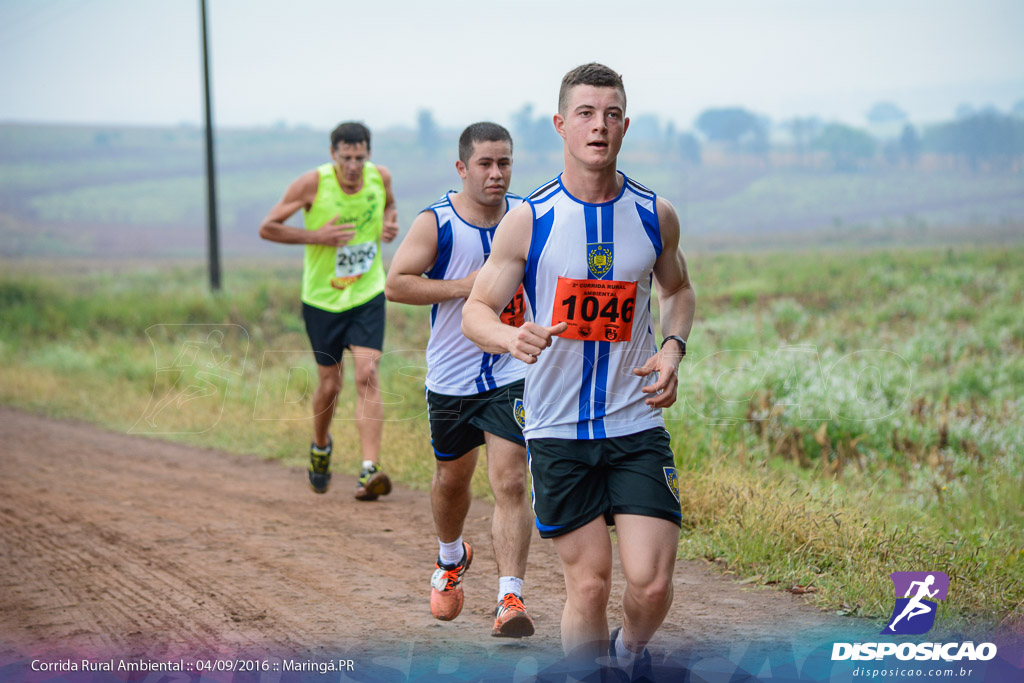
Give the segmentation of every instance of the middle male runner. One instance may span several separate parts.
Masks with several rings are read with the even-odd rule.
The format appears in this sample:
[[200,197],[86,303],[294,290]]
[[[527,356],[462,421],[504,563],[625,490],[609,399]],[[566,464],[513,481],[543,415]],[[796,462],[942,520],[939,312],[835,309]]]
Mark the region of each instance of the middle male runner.
[[[512,138],[503,126],[483,121],[469,126],[459,138],[459,160],[454,164],[462,180],[462,192],[450,192],[418,215],[393,259],[384,290],[389,301],[431,306],[431,334],[427,349],[427,404],[436,469],[431,488],[431,502],[440,549],[431,581],[431,612],[436,619],[448,621],[458,617],[463,605],[462,577],[473,559],[473,548],[461,538],[471,499],[470,483],[477,461],[479,446],[486,444],[488,474],[496,503],[491,532],[499,575],[498,602],[492,636],[521,638],[534,634],[534,625],[522,602],[522,590],[533,520],[527,492],[522,400],[526,365],[506,354],[483,353],[461,333],[462,307],[489,253],[496,226],[510,209],[522,203],[522,199],[507,192],[512,172]],[[522,288],[506,306],[502,318],[512,325],[521,325],[525,320]]]

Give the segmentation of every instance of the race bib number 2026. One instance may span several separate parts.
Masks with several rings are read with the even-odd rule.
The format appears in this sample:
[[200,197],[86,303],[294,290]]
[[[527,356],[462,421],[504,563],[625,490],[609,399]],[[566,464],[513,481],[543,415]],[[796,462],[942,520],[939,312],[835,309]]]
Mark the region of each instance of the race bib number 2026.
[[373,263],[377,252],[377,244],[375,241],[337,247],[335,275],[331,280],[331,286],[336,289],[343,290],[350,286],[369,270]]

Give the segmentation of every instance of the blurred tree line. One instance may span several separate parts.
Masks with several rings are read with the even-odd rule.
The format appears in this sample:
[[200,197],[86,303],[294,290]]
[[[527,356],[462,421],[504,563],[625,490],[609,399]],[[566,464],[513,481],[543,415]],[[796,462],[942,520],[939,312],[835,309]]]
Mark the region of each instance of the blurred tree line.
[[[655,114],[640,114],[632,117],[629,132],[630,152],[652,154],[661,162],[695,166],[703,163],[728,164],[743,161],[769,165],[795,165],[847,172],[865,168],[891,167],[916,168],[928,154],[934,164],[974,170],[1024,170],[1024,98],[1005,114],[990,106],[977,111],[967,105],[960,105],[953,120],[917,127],[900,107],[890,101],[875,103],[865,114],[866,126],[860,127],[838,122],[827,122],[816,116],[795,117],[779,122],[739,106],[706,109],[695,118],[692,130],[678,130],[672,121],[663,124]],[[532,104],[526,104],[511,115],[510,126],[517,150],[545,162],[559,159],[563,142],[553,129],[550,113],[538,113]],[[438,151],[442,134],[430,110],[422,109],[417,118],[417,145],[428,155]]]

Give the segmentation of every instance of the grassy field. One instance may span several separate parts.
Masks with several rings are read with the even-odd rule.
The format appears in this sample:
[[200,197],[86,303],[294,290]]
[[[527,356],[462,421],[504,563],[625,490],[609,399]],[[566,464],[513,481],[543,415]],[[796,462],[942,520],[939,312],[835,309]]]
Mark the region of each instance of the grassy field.
[[[680,470],[684,518],[679,554],[714,562],[750,582],[811,593],[824,609],[879,619],[888,618],[894,597],[888,575],[892,571],[945,571],[952,587],[938,614],[940,629],[1024,627],[1024,321],[1022,307],[1024,246],[1008,248],[689,254],[698,294],[698,317],[682,373],[680,401],[666,414]],[[81,419],[123,432],[177,440],[301,464],[310,433],[309,404],[315,372],[297,305],[300,272],[294,264],[227,264],[224,295],[206,294],[203,271],[197,265],[113,268],[63,266],[57,278],[50,263],[6,262],[0,280],[0,402],[47,414]],[[382,379],[386,405],[384,462],[397,481],[425,490],[433,469],[422,390],[428,309],[390,305]],[[335,443],[356,443],[349,384],[334,431]],[[353,447],[336,466],[355,472],[358,455]],[[474,491],[490,495],[480,467]]]

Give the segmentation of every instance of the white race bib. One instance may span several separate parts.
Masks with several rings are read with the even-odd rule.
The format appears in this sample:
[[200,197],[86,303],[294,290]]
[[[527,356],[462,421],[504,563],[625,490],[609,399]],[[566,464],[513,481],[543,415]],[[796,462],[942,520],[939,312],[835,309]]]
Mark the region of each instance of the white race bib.
[[336,262],[336,277],[353,278],[368,272],[376,256],[378,248],[376,241],[354,244],[350,244],[338,247]]

